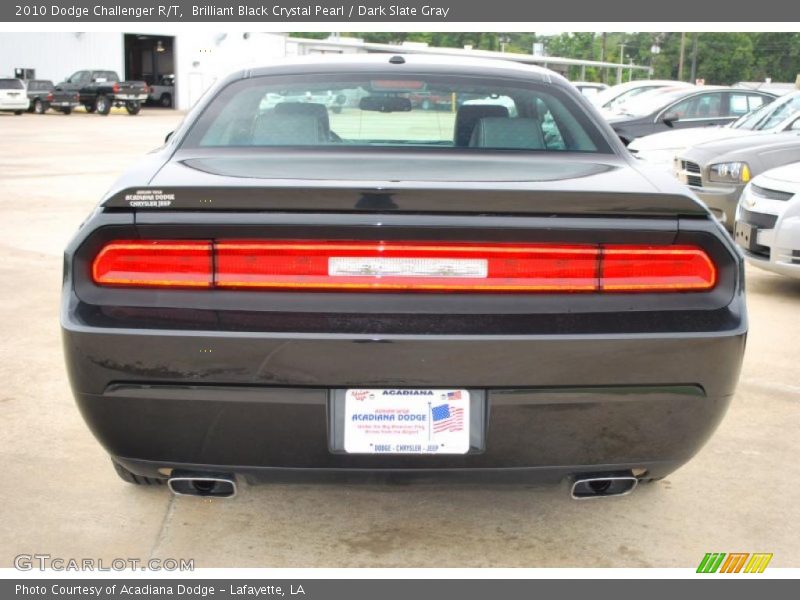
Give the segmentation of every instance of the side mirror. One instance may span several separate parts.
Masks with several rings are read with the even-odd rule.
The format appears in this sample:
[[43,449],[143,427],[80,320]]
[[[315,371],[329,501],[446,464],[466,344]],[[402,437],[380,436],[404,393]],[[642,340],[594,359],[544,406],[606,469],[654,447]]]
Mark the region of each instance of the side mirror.
[[789,130],[792,131],[796,131],[800,132],[800,118],[798,118],[790,125]]
[[675,124],[674,123],[680,120],[679,114],[675,112],[668,112],[663,115],[661,120],[668,126],[671,127]]
[[163,142],[168,143],[174,133],[174,131],[170,131],[165,137]]

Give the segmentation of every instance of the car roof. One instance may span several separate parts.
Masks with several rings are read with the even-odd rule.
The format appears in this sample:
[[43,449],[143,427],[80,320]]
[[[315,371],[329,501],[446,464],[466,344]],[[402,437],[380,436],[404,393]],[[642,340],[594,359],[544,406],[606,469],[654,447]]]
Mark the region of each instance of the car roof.
[[444,74],[478,74],[524,78],[564,85],[568,85],[568,80],[553,71],[538,66],[497,59],[454,57],[450,56],[385,53],[387,54],[356,54],[332,56],[327,55],[323,60],[317,56],[311,56],[283,59],[278,63],[250,69],[239,72],[244,77],[254,77],[275,74],[334,73],[352,69],[370,71],[398,69],[398,75],[403,69],[420,70],[426,72],[440,72]]

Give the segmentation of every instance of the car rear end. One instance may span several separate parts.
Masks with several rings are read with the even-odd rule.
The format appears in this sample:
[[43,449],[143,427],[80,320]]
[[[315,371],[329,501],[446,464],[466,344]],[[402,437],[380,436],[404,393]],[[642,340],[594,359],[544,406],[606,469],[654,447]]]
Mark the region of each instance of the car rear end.
[[48,93],[48,105],[49,107],[68,114],[75,108],[80,105],[80,100],[79,93],[75,91],[55,89]]
[[17,113],[27,110],[30,102],[28,98],[25,84],[21,79],[9,78],[7,79],[0,79],[0,111],[11,111]]
[[125,81],[121,82],[114,82],[112,88],[113,97],[115,101],[123,103],[128,102],[144,102],[148,99],[149,89],[146,82],[142,81]]
[[[603,151],[543,152],[413,148],[223,148],[213,125],[204,129],[202,117],[147,161],[156,174],[147,185],[119,186],[86,223],[67,249],[61,317],[68,370],[78,406],[95,435],[116,462],[138,476],[175,479],[178,486],[196,476],[268,480],[286,474],[360,474],[380,472],[557,481],[567,477],[587,482],[589,496],[666,475],[694,455],[721,421],[734,392],[745,343],[746,323],[741,260],[733,244],[702,206],[679,189],[661,190],[635,169],[608,127],[594,141]],[[455,119],[455,137],[476,145],[507,126],[485,107],[466,107],[457,115],[426,111],[409,119]],[[398,70],[398,74],[377,72],[369,85],[384,92],[403,78],[434,77],[435,72]],[[331,129],[342,136],[354,116],[347,109],[331,118]],[[545,88],[566,104],[579,95],[565,83]],[[213,102],[197,111],[221,119]],[[214,148],[191,141],[216,136]],[[242,136],[234,119],[223,131]],[[476,131],[462,136],[459,128],[468,121]],[[517,130],[530,125],[523,107]],[[380,105],[406,111],[398,100]],[[493,115],[474,121],[477,108]],[[267,122],[259,131],[283,132]],[[258,104],[266,91],[247,99]]]

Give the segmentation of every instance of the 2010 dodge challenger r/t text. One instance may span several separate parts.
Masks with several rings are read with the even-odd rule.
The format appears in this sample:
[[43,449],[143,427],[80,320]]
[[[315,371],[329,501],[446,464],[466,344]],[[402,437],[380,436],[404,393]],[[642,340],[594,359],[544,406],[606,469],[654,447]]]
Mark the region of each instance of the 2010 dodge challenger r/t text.
[[[321,62],[291,62],[236,73],[212,87],[165,144],[118,180],[66,249],[61,323],[69,375],[79,409],[125,481],[142,484],[167,483],[175,493],[230,497],[240,481],[268,481],[284,475],[350,475],[376,472],[569,482],[574,498],[616,495],[672,472],[697,452],[719,423],[735,390],[747,331],[742,261],[731,239],[685,186],[637,164],[596,111],[565,79],[546,70],[503,62],[378,55]],[[410,99],[424,93],[445,99],[433,111],[416,108]]]

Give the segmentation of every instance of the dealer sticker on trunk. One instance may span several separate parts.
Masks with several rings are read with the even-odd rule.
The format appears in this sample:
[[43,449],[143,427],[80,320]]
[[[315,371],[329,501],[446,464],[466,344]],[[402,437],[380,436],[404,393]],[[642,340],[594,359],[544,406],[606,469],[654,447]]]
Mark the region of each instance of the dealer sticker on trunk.
[[463,454],[468,452],[470,445],[470,394],[465,390],[417,389],[348,389],[345,396],[344,448],[347,453],[392,454]]

